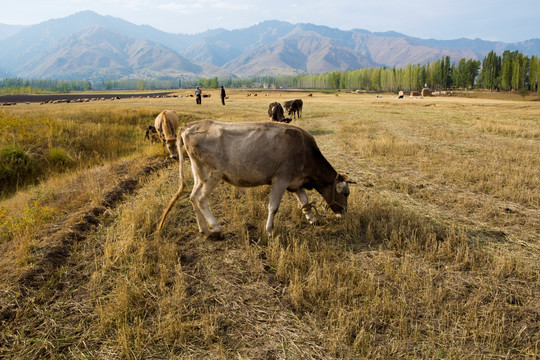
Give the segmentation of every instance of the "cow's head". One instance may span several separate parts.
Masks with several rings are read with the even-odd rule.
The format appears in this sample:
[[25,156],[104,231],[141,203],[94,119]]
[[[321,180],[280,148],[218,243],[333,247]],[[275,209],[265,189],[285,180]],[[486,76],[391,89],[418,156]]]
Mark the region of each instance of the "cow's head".
[[178,160],[179,158],[179,156],[177,144],[177,139],[175,138],[171,138],[173,139],[166,139],[165,141],[168,152],[169,150],[170,158],[172,158]]
[[328,207],[339,217],[344,216],[347,210],[347,202],[350,192],[349,188],[348,183],[350,183],[346,176],[338,173],[333,183],[332,188],[332,193],[328,203]]

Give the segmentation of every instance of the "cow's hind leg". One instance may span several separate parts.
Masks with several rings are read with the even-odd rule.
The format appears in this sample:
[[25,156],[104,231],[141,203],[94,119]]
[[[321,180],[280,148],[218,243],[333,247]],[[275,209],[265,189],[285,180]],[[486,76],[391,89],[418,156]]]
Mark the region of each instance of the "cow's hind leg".
[[300,188],[302,189],[300,189],[294,193],[298,200],[301,205],[301,207],[302,211],[307,219],[311,224],[315,224],[317,220],[314,216],[312,211],[312,207],[311,203],[309,203],[307,195],[304,189]]
[[269,236],[272,235],[274,219],[276,213],[279,207],[283,194],[288,186],[288,182],[278,181],[272,184],[272,188],[270,194],[268,209],[268,217],[266,225],[266,230]]
[[191,193],[190,198],[195,215],[199,230],[199,232],[206,234],[210,233],[208,226],[204,217],[198,205],[195,204],[194,200],[194,194],[200,194],[202,185],[198,177],[194,175],[194,185]]
[[218,222],[211,212],[209,206],[208,197],[212,191],[221,179],[221,173],[216,171],[211,171],[201,178],[198,177],[196,185],[194,187],[190,197],[197,219],[200,231],[211,237],[219,236],[221,232],[221,229]]

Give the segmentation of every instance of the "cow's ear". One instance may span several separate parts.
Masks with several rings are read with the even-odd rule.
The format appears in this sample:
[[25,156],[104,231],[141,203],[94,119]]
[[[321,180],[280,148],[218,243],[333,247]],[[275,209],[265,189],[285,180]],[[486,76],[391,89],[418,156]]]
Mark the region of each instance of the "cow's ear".
[[348,175],[344,174],[339,174],[338,179],[338,181],[342,181],[347,183],[348,184],[357,184],[357,182],[350,179],[349,179]]

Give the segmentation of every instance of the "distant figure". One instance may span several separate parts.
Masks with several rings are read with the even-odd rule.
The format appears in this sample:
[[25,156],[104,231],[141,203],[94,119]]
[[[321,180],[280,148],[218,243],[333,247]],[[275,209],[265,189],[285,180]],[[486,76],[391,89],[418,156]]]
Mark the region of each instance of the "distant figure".
[[221,100],[223,105],[225,105],[225,102],[226,94],[225,90],[223,86],[221,86]]
[[199,87],[200,86],[197,86],[195,92],[196,98],[196,102],[197,104],[201,104],[202,100],[201,101],[202,95],[201,91]]

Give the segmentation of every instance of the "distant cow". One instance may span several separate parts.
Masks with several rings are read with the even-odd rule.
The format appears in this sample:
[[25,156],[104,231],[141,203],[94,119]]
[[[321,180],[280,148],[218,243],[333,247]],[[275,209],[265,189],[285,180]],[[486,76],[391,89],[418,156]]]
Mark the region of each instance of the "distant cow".
[[153,144],[160,141],[160,138],[156,129],[154,125],[148,125],[145,135],[145,139],[149,140],[151,143],[152,144]]
[[283,105],[289,116],[291,116],[292,113],[294,117],[295,119],[297,114],[298,114],[299,119],[302,115],[303,101],[300,99],[292,99],[290,100],[285,101]]
[[285,190],[293,192],[300,203],[304,214],[311,223],[316,223],[305,189],[315,189],[320,193],[332,211],[339,217],[346,213],[349,187],[345,176],[336,172],[320,151],[312,135],[298,127],[286,124],[270,122],[262,123],[227,123],[204,120],[186,124],[181,130],[177,142],[180,166],[179,177],[179,188],[169,203],[162,216],[158,228],[158,232],[162,227],[167,215],[187,185],[184,178],[182,145],[184,146],[190,159],[194,182],[190,198],[200,231],[209,236],[220,236],[221,228],[209,208],[208,198],[215,186],[222,180],[239,187],[251,187],[263,185],[272,185],[269,200],[266,230],[271,235],[275,216]]
[[166,146],[171,158],[178,159],[178,153],[176,144],[177,138],[176,134],[179,124],[178,118],[177,114],[173,111],[169,110],[163,110],[155,119],[154,126],[164,146]]
[[282,105],[278,102],[273,102],[269,104],[268,113],[270,120],[275,121],[289,123],[293,120],[290,118],[285,118],[284,113],[284,111]]

